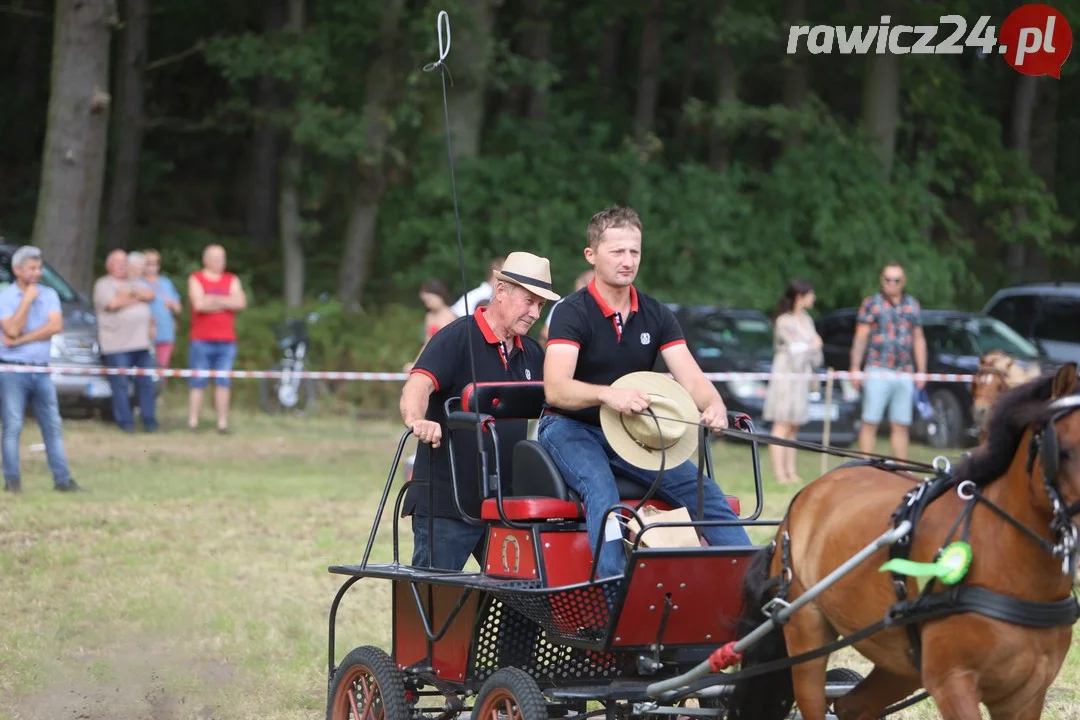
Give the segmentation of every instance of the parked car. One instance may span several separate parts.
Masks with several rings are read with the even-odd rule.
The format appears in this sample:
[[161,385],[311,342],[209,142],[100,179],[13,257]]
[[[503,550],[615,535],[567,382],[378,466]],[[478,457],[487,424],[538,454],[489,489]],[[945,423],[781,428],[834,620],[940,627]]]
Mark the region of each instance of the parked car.
[[[83,414],[99,410],[107,417],[111,417],[111,387],[106,377],[63,372],[65,368],[104,368],[99,346],[96,316],[89,300],[78,292],[46,262],[43,262],[41,284],[50,287],[58,293],[63,311],[64,329],[52,338],[50,367],[62,415]],[[20,246],[6,242],[0,237],[0,290],[15,281],[11,268],[11,257]]]
[[[702,306],[669,305],[683,329],[691,352],[705,373],[767,373],[771,371],[773,354],[773,325],[768,316],[757,310]],[[838,384],[827,411],[822,392],[811,392],[808,409],[809,419],[800,429],[798,440],[822,443],[826,412],[830,417],[830,446],[847,447],[854,443],[858,433],[858,407],[852,399],[846,398]],[[762,416],[768,381],[753,379],[713,381],[728,409],[745,413],[751,417],[757,430],[768,432],[770,425]],[[662,360],[658,362],[657,371],[667,372]]]
[[[1023,366],[1049,367],[1049,361],[1037,346],[1022,337],[1003,322],[983,314],[949,310],[924,310],[922,316],[927,345],[927,373],[972,374],[977,370],[980,357],[991,350],[1001,350],[1013,357]],[[977,440],[978,432],[972,413],[973,400],[969,383],[953,382],[927,382],[926,388],[933,411],[931,419],[923,420],[916,411],[912,431],[913,438],[937,448],[969,447]],[[831,312],[818,321],[818,331],[823,340],[826,364],[838,370],[849,370],[850,352],[854,336],[857,308],[846,308]],[[887,416],[881,425],[884,429],[888,424]]]
[[1042,348],[1050,360],[1057,363],[1080,362],[1080,283],[1035,283],[1002,289],[993,295],[982,311],[1004,322],[1025,338]]

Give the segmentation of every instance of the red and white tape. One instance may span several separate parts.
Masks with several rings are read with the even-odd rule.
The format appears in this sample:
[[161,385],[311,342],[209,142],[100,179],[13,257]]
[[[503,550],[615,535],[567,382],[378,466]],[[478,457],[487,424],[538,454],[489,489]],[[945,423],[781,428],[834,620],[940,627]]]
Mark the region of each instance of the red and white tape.
[[[97,376],[110,375],[176,377],[255,379],[291,377],[304,379],[348,381],[405,381],[410,375],[400,372],[314,371],[291,372],[287,371],[239,370],[148,369],[138,368],[109,368],[61,365],[43,366],[0,364],[0,372],[31,373],[49,372],[54,375],[76,375]],[[794,378],[826,380],[831,376],[833,380],[862,380],[879,375],[865,372],[833,371],[829,373],[795,373],[739,372],[705,373],[706,378],[713,381],[754,380],[766,381],[772,378]],[[887,376],[917,379],[923,379],[929,382],[971,382],[975,377],[969,374],[926,373],[895,373]]]

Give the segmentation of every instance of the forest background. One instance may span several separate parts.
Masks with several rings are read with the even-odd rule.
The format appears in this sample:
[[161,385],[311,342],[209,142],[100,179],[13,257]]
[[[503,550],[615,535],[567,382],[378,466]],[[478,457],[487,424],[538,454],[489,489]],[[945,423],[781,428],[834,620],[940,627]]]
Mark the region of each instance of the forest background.
[[[240,367],[267,367],[274,361],[273,323],[318,306],[310,366],[320,369],[396,370],[420,348],[422,312],[416,289],[428,277],[441,277],[455,298],[462,293],[444,123],[448,112],[469,288],[480,283],[490,257],[523,248],[550,257],[558,291],[568,292],[582,268],[585,225],[594,212],[615,202],[633,205],[645,219],[645,254],[638,286],[667,301],[771,308],[791,276],[805,276],[817,286],[818,312],[854,304],[876,288],[879,265],[893,257],[907,265],[910,289],[925,306],[979,309],[996,288],[1017,282],[1075,278],[1080,267],[1080,62],[1067,60],[1060,79],[1027,77],[969,44],[961,55],[785,55],[789,24],[831,24],[938,24],[941,15],[960,14],[972,25],[984,13],[996,27],[1017,4],[992,0],[589,0],[224,0],[4,0],[0,14],[0,235],[15,243],[33,242],[76,288],[86,293],[110,249],[160,248],[166,272],[178,280],[196,267],[204,244],[221,242],[253,303],[241,320]],[[435,17],[446,9],[452,25],[445,109],[439,73],[421,70],[438,57]],[[1054,4],[1076,25],[1080,0]]]

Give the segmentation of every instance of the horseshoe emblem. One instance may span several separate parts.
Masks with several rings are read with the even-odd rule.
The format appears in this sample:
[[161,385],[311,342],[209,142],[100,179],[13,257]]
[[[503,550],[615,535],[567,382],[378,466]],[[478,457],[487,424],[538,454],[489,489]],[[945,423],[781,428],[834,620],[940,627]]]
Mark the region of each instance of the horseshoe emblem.
[[[503,568],[505,572],[516,574],[519,570],[521,557],[521,552],[519,543],[516,537],[512,534],[508,533],[503,542],[501,551]],[[511,568],[510,562],[511,554],[513,558],[513,567]],[[513,549],[512,554],[508,549],[513,544]]]

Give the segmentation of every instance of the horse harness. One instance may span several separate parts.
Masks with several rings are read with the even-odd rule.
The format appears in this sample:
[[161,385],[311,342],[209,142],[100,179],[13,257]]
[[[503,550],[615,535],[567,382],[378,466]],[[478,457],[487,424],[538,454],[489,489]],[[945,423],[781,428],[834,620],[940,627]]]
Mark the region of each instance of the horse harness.
[[[911,524],[910,533],[889,548],[889,557],[907,559],[919,519],[930,504],[952,490],[967,503],[934,560],[960,529],[960,539],[967,540],[973,510],[977,503],[982,503],[1052,555],[1063,559],[1062,571],[1072,577],[1076,573],[1078,548],[1077,531],[1071,518],[1080,513],[1080,500],[1066,506],[1059,488],[1060,450],[1054,424],[1066,415],[1080,409],[1080,393],[1055,400],[1050,406],[1054,413],[1046,425],[1033,433],[1026,470],[1031,475],[1036,455],[1041,459],[1044,481],[1054,517],[1050,527],[1056,542],[1051,544],[983,495],[972,481],[956,482],[945,457],[934,460],[934,475],[922,481],[906,494],[891,519],[894,528],[907,519]],[[971,612],[1013,624],[1036,628],[1045,628],[1074,625],[1080,618],[1080,605],[1074,595],[1054,602],[1038,602],[1019,599],[983,588],[960,583],[934,593],[935,578],[930,578],[920,594],[909,599],[905,576],[891,571],[897,602],[889,608],[883,621],[856,634],[860,637],[891,626],[905,626],[911,646],[910,661],[921,671],[920,623],[958,613]],[[780,537],[782,572],[767,583],[777,587],[774,598],[763,610],[771,617],[770,606],[786,603],[786,597],[794,578],[791,560],[789,532],[785,530]],[[876,460],[851,462],[846,465],[869,464],[897,473],[908,468]],[[842,640],[837,646],[851,644]]]

